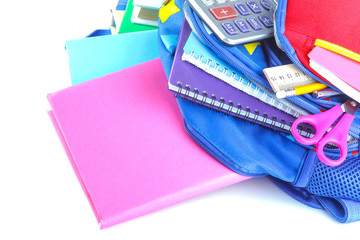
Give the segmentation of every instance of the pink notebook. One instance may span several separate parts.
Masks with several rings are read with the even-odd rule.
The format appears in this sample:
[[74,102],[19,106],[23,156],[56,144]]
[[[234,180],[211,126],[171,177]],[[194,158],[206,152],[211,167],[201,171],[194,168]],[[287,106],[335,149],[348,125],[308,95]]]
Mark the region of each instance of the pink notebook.
[[315,46],[308,55],[310,59],[310,67],[312,68],[332,84],[338,88],[346,94],[351,97],[356,101],[360,101],[360,81],[358,76],[360,72],[360,63],[341,55],[329,50],[316,46]]
[[186,132],[183,126],[183,120],[173,95],[167,91],[167,80],[162,68],[161,61],[157,59],[86,82],[76,85],[49,95],[48,99],[52,107],[51,117],[67,152],[70,160],[84,191],[88,198],[101,228],[105,228],[179,202],[247,179],[248,178],[237,174],[222,165],[193,141]]

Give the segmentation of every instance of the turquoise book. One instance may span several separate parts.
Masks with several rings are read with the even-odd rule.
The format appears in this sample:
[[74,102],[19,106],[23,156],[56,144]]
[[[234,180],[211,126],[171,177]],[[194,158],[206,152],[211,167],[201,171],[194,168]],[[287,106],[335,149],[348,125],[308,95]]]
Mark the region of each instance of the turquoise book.
[[87,38],[72,40],[67,41],[65,46],[69,59],[69,66],[72,85],[77,84],[99,77],[145,62],[158,58],[159,58],[158,47],[158,30],[151,30],[141,32],[127,33],[116,35],[109,35]]

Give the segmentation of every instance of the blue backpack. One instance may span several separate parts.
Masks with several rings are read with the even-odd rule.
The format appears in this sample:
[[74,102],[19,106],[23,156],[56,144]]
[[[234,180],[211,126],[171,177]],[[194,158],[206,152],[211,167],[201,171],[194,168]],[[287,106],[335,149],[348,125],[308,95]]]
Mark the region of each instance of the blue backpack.
[[[358,141],[348,146],[348,155],[344,163],[337,167],[330,167],[320,162],[312,147],[301,145],[285,134],[250,122],[222,114],[182,99],[178,97],[177,101],[184,119],[185,128],[193,139],[220,162],[237,173],[248,176],[255,177],[267,176],[284,191],[299,201],[311,207],[328,211],[336,220],[342,223],[354,222],[360,220],[360,175],[359,146]],[[261,69],[265,66],[270,67],[293,62],[310,75],[314,75],[305,69],[300,63],[289,57],[293,52],[284,52],[279,49],[276,43],[279,39],[285,44],[289,44],[281,33],[277,32],[277,37],[263,41],[257,50],[262,52],[262,59],[242,54],[243,45],[230,47],[221,44],[217,38],[206,31],[202,22],[194,11],[182,0],[168,0],[159,11],[159,52],[166,75],[169,77],[176,50],[179,35],[184,16],[184,8],[187,8],[187,20],[202,41],[222,59],[249,78],[268,87],[268,83]],[[318,113],[322,110],[327,110],[340,103],[346,102],[347,96],[343,95],[333,98],[329,101],[313,98],[308,94],[304,96],[291,97],[292,102],[312,113]],[[286,0],[280,0],[276,14],[276,28],[281,30],[285,19],[277,16],[286,12]],[[355,138],[359,140],[360,126],[360,114],[358,110],[350,130]],[[331,150],[328,154],[337,157],[339,153]],[[292,49],[290,44],[286,49]]]

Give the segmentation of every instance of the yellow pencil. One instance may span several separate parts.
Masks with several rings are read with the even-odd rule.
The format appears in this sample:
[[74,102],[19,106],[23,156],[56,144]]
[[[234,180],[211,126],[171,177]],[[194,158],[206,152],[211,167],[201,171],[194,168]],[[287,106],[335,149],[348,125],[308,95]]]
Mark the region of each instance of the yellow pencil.
[[284,90],[281,90],[276,93],[276,97],[279,98],[283,98],[300,95],[313,92],[314,91],[316,91],[324,89],[328,87],[327,85],[320,83],[313,83],[311,84],[305,85],[292,88]]

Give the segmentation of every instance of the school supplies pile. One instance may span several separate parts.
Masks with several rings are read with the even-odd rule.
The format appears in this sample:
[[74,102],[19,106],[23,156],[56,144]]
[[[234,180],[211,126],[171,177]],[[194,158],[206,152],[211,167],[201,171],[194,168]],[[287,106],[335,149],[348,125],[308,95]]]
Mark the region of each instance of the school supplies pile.
[[[68,41],[66,45],[73,86],[47,96],[52,107],[50,116],[99,223],[104,228],[231,184],[253,177],[270,177],[282,190],[308,206],[328,211],[338,222],[351,222],[360,220],[360,164],[359,157],[360,117],[358,107],[359,87],[353,73],[359,68],[359,48],[353,44],[359,38],[353,34],[347,37],[355,22],[347,18],[348,26],[340,29],[334,28],[336,19],[345,11],[356,12],[360,6],[352,0],[352,7],[338,4],[335,0],[327,1],[314,8],[307,8],[311,0],[286,0],[232,1],[194,0],[145,1],[120,1],[113,13],[112,35],[100,36]],[[342,63],[342,67],[330,65],[330,56]],[[240,44],[225,45],[227,39],[239,39]]]
[[184,128],[182,118],[175,100],[167,90],[167,80],[159,58],[158,47],[158,30],[138,30],[112,35],[97,35],[106,31],[96,31],[87,38],[66,41],[66,50],[68,54],[70,74],[73,86],[48,95],[48,99],[52,108],[49,114],[74,170],[92,208],[101,229],[120,223],[177,203],[245,180],[250,177],[240,175],[225,167],[194,142],[187,134]]
[[[316,43],[333,40],[343,47],[350,47],[351,56],[356,56],[356,46],[352,46],[341,27],[337,33],[329,22],[335,22],[333,15],[324,13],[333,12],[336,16],[348,10],[349,6],[342,6],[335,9],[336,1],[324,2],[320,6],[327,5],[320,11],[314,8],[308,8],[310,1],[279,1],[274,16],[274,37],[250,44],[226,45],[220,37],[207,26],[215,21],[210,21],[189,1],[174,1],[177,6],[183,6],[186,21],[175,19],[167,24],[159,25],[160,39],[166,39],[167,32],[178,30],[179,40],[176,54],[163,44],[160,55],[169,80],[168,87],[179,99],[179,103],[189,134],[210,152],[214,152],[220,162],[237,172],[245,175],[256,176],[270,175],[282,189],[300,201],[310,206],[327,210],[336,219],[341,222],[357,221],[360,210],[360,192],[356,184],[360,182],[359,143],[359,117],[358,104],[348,95],[315,74],[308,64],[307,56],[317,40],[309,37],[319,35],[323,40]],[[246,36],[245,26],[253,31],[264,26],[260,24],[256,26],[251,25],[252,20],[244,14],[244,9],[261,14],[262,8],[266,1],[256,1],[242,4],[240,9],[227,0],[219,7],[211,1],[202,1],[221,26],[227,30],[231,24],[233,29],[228,34],[234,33]],[[261,156],[248,145],[262,147]],[[353,2],[354,8],[359,9],[360,5]],[[192,33],[186,34],[186,28],[190,28]],[[238,27],[239,16],[243,24]],[[349,30],[354,22],[344,29]],[[327,119],[326,123],[316,120]],[[301,139],[309,139],[314,140],[305,142]],[[220,12],[224,18],[217,18]],[[326,27],[331,27],[333,31],[328,31]],[[187,104],[198,102],[196,106]],[[269,146],[277,148],[268,150]],[[210,111],[202,106],[215,110]],[[292,149],[296,145],[300,149]],[[314,19],[318,20],[314,26]],[[247,122],[256,124],[248,125]],[[299,141],[294,139],[293,134]]]

